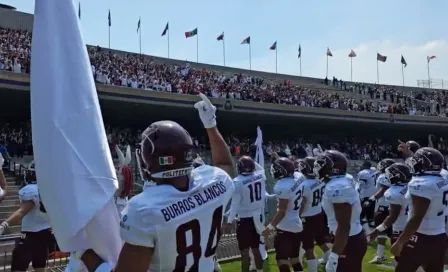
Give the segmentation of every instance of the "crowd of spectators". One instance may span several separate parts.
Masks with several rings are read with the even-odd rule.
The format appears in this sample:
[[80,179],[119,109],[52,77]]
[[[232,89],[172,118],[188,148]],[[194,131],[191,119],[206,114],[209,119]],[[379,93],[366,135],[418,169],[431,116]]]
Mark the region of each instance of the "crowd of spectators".
[[[334,90],[330,90],[322,88],[307,88],[293,84],[289,81],[279,82],[243,74],[225,74],[206,69],[198,69],[191,67],[188,63],[181,65],[174,65],[156,62],[150,56],[141,56],[137,54],[124,54],[111,51],[98,47],[89,47],[88,50],[92,66],[92,73],[96,82],[106,84],[157,91],[163,91],[182,94],[196,94],[201,91],[212,97],[219,98],[249,100],[258,102],[295,105],[303,107],[320,107],[354,111],[382,112],[400,114],[416,114],[445,116],[448,97],[445,92],[427,91],[416,93],[407,93],[385,86],[372,85],[361,83],[350,86],[345,82],[334,78],[331,83],[327,78],[322,84],[333,85]],[[18,73],[30,73],[31,33],[26,31],[0,28],[0,70]],[[354,98],[353,93],[359,94],[362,98]],[[425,104],[416,103],[419,101],[429,102]],[[334,91],[339,89],[343,91]]]
[[[316,155],[319,150],[336,149],[346,154],[349,159],[356,160],[363,160],[367,159],[378,161],[384,158],[400,158],[400,154],[396,151],[398,142],[391,143],[385,142],[381,139],[376,139],[368,141],[358,139],[354,137],[347,137],[344,139],[328,141],[324,141],[313,139],[299,138],[292,140],[284,141],[280,134],[278,139],[265,139],[263,147],[267,159],[272,152],[285,156],[290,156],[303,157]],[[30,122],[19,124],[5,124],[0,127],[0,146],[6,144],[10,157],[21,157],[25,155],[32,155],[33,151],[32,146]],[[141,131],[127,128],[119,128],[106,125],[106,133],[111,146],[117,145],[124,149],[129,144],[135,149],[140,142]],[[246,154],[254,157],[255,151],[254,139],[240,137],[237,135],[224,135],[233,155],[237,156]],[[445,154],[448,154],[448,149],[442,138],[438,139],[431,134],[426,141],[420,143],[426,145],[430,140],[432,145],[436,147]],[[193,141],[199,153],[200,152],[208,149],[207,143],[207,139],[192,132]]]

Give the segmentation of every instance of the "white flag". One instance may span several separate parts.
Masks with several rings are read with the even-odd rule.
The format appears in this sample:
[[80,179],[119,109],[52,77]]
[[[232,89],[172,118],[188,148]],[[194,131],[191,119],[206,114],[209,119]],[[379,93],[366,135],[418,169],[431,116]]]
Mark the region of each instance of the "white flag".
[[104,259],[112,264],[116,263],[122,244],[119,234],[119,216],[113,201],[113,195],[118,187],[116,175],[109,149],[87,52],[80,30],[78,17],[72,0],[37,0],[35,6],[32,47],[31,82],[31,107],[33,143],[36,171],[41,197],[48,213],[53,230],[62,251],[70,252],[92,248]]
[[264,168],[264,155],[262,147],[263,141],[262,136],[262,132],[260,128],[261,127],[257,127],[257,136],[255,144],[256,145],[256,149],[255,162],[257,162],[260,166]]

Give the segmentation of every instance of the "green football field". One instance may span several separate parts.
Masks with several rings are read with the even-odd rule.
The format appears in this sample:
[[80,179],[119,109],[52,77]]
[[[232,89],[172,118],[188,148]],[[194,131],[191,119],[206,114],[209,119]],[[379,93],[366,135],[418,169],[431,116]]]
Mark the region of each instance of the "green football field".
[[[372,245],[368,247],[368,250],[364,259],[363,272],[383,272],[387,271],[390,272],[394,269],[388,267],[369,264],[368,262],[372,259],[376,252],[376,245]],[[230,262],[221,264],[222,270],[224,272],[240,272],[241,270],[239,260],[234,262]],[[275,253],[269,254],[269,272],[278,272],[275,260]],[[390,247],[387,245],[386,252],[388,257],[392,256],[389,251]],[[325,272],[324,266],[321,266],[319,270],[321,272]],[[320,254],[320,249],[316,248],[315,252]],[[304,271],[308,271],[306,267]],[[305,268],[306,266],[305,262],[304,262]]]

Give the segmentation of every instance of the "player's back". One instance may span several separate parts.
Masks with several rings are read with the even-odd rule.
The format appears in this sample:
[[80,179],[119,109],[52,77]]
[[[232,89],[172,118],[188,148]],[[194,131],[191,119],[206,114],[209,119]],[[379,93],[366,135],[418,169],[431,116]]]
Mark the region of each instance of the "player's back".
[[237,213],[240,218],[252,217],[254,214],[258,214],[262,213],[265,205],[266,199],[266,177],[262,171],[257,171],[250,175],[238,175],[234,180],[235,191],[239,191],[238,192],[240,196],[240,201]]
[[288,205],[285,217],[283,218],[277,226],[277,228],[285,231],[294,232],[302,232],[303,226],[301,220],[299,216],[299,210],[302,200],[303,187],[302,184],[303,180],[295,178],[289,177],[279,180],[274,187],[274,193],[278,199],[283,199],[288,200]]
[[375,183],[376,175],[376,171],[371,169],[362,169],[358,174],[358,181],[360,185],[360,195],[361,199],[366,198],[368,198],[375,194],[376,190]]
[[447,215],[448,197],[448,181],[441,176],[429,175],[422,176],[414,176],[408,185],[408,192],[406,196],[409,202],[409,215],[412,214],[413,207],[411,197],[413,195],[425,198],[430,200],[430,204],[426,213],[417,231],[419,233],[427,235],[437,235],[445,231],[445,216]]
[[347,203],[351,204],[352,210],[351,214],[350,225],[350,236],[355,235],[362,231],[362,227],[360,223],[361,205],[359,195],[355,188],[351,178],[345,175],[343,176],[333,178],[326,184],[323,196],[322,206],[327,216],[328,221],[328,225],[331,232],[335,233],[337,228],[337,222],[334,210],[333,203]]
[[400,205],[401,209],[399,215],[397,219],[393,224],[393,231],[403,231],[407,223],[408,201],[406,198],[407,186],[403,185],[393,185],[386,191],[384,195],[386,202],[390,205]]
[[325,184],[316,179],[306,179],[302,182],[303,190],[303,196],[308,200],[304,204],[303,210],[300,216],[304,217],[313,216],[322,212],[321,202],[324,190]]
[[41,206],[41,202],[40,198],[37,184],[28,184],[19,190],[19,196],[20,202],[28,201],[32,201],[34,203],[34,207],[22,218],[21,230],[25,232],[37,232],[51,227],[47,218],[40,210]]
[[231,198],[234,188],[233,183],[229,175],[219,168],[205,165],[196,169],[192,175],[189,192],[182,192],[170,185],[161,185],[146,189],[140,194],[131,199],[123,212],[121,224],[121,233],[124,241],[131,244],[154,248],[154,254],[150,271],[170,272],[175,271],[213,271],[214,263],[213,259],[219,240],[219,235],[225,207]]

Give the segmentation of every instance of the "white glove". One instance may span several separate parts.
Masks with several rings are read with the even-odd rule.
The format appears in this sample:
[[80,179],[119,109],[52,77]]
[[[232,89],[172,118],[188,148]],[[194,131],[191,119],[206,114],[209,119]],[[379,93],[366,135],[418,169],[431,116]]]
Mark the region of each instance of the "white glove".
[[216,127],[217,123],[216,122],[216,108],[204,94],[200,93],[199,94],[200,98],[201,97],[202,101],[195,103],[194,107],[198,110],[199,114],[199,116],[203,124],[206,129]]
[[9,224],[5,221],[3,221],[0,225],[0,235],[3,235],[4,231],[8,228]]
[[328,272],[335,272],[337,271],[338,261],[339,256],[335,253],[331,252],[329,256],[325,267],[325,271]]
[[4,159],[1,153],[0,154],[0,171],[3,165],[5,160]]

